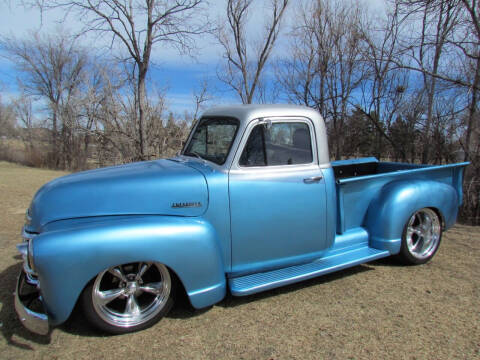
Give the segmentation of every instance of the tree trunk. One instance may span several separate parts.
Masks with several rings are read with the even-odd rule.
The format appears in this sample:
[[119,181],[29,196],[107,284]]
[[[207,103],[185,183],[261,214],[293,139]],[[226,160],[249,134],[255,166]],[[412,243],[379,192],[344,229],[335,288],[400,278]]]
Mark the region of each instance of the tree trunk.
[[[53,165],[54,168],[58,168],[59,164],[59,156],[58,145],[57,116],[57,110],[55,109],[53,110],[52,119],[52,158],[53,164],[49,164],[49,165]],[[56,105],[54,107],[58,108]]]
[[[430,137],[429,139],[431,125],[433,116],[434,97],[436,89],[436,77],[432,75],[430,86],[426,84],[428,89],[427,116],[425,130],[425,136],[426,140],[424,143],[422,155],[422,163],[426,163],[429,161],[430,151]],[[439,63],[443,45],[443,40],[441,43],[436,45],[436,49],[435,53],[433,70],[432,72],[435,76],[438,72]],[[424,74],[427,78],[430,75]]]
[[[448,31],[447,28],[452,20],[451,17],[454,10],[452,5],[447,3],[441,3],[440,11],[438,15],[438,20],[436,29],[435,50],[431,81],[430,86],[427,86],[429,92],[428,97],[427,122],[426,120],[425,135],[426,140],[424,143],[422,155],[422,163],[427,163],[430,159],[430,141],[429,137],[433,119],[433,113],[434,99],[436,88],[436,83],[440,60]],[[430,75],[424,74],[425,77]],[[444,6],[448,7],[445,10]],[[425,41],[422,38],[422,43]]]
[[465,143],[465,149],[464,160],[467,161],[470,159],[471,155],[470,153],[471,149],[471,135],[475,127],[476,114],[477,110],[477,103],[479,99],[478,96],[478,88],[480,85],[480,56],[477,58],[475,74],[473,85],[471,90],[472,92],[471,101],[469,107],[469,112],[468,116]]
[[145,82],[147,70],[146,66],[139,66],[138,85],[138,123],[138,155],[139,160],[146,160],[147,156],[147,148],[145,123],[146,103],[146,86]]

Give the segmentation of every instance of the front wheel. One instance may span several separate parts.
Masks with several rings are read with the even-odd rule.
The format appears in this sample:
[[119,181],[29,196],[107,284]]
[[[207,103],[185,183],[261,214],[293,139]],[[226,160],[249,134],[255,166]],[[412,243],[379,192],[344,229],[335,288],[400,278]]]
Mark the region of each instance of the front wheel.
[[169,271],[163,264],[148,262],[136,262],[117,266],[107,269],[99,274],[85,289],[82,295],[82,301],[86,316],[91,323],[101,330],[115,334],[121,334],[140,330],[150,327],[166,315],[173,305],[172,292],[172,282]]
[[401,249],[398,257],[404,262],[408,264],[422,264],[428,262],[435,254],[439,247],[442,233],[441,221],[438,215],[433,209],[428,208],[424,208],[415,212],[409,219],[404,228],[402,238]]

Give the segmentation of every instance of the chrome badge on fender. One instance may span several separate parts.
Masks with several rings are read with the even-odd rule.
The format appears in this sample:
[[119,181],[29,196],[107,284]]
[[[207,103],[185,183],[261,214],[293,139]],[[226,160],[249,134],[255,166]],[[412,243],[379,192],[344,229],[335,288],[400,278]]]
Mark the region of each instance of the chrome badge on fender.
[[187,208],[200,207],[202,206],[201,202],[174,202],[176,203],[172,203],[172,208]]

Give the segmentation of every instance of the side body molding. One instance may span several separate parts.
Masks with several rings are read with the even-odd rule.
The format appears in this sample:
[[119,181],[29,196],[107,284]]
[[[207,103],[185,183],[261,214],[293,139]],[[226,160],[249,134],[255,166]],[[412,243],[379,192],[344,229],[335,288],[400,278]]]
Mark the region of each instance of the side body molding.
[[367,211],[364,227],[368,230],[370,237],[370,246],[382,250],[387,250],[394,254],[399,253],[404,225],[416,210],[427,207],[436,209],[439,213],[446,229],[450,227],[455,223],[458,211],[459,203],[457,192],[453,186],[442,182],[425,180],[415,180],[411,181],[396,181],[389,183],[383,187],[378,196],[373,199]]
[[130,262],[145,261],[155,261],[163,263],[175,272],[184,286],[192,304],[196,308],[206,307],[219,301],[225,296],[226,290],[225,269],[216,233],[213,227],[207,222],[198,218],[159,216],[146,216],[71,226],[66,230],[47,231],[36,238],[34,244],[34,253],[37,260],[35,266],[40,276],[41,289],[52,325],[60,324],[68,318],[80,294],[89,281],[106,268]]

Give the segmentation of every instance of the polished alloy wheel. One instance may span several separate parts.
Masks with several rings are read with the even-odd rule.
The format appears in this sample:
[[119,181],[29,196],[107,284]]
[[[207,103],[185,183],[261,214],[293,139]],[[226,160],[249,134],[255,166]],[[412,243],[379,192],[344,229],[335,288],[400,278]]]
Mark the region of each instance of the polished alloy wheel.
[[428,258],[433,255],[439,245],[441,234],[441,225],[440,220],[436,212],[428,208],[420,209],[412,215],[407,224],[405,236],[406,243],[409,253],[415,258],[419,260],[423,260]]
[[164,265],[157,263],[139,262],[112,267],[99,274],[95,280],[91,295],[94,310],[103,321],[116,327],[131,328],[145,323],[154,318],[166,306],[171,290],[171,280],[168,269]]

